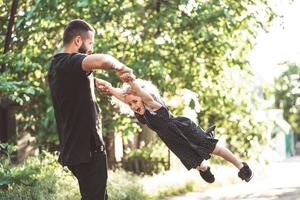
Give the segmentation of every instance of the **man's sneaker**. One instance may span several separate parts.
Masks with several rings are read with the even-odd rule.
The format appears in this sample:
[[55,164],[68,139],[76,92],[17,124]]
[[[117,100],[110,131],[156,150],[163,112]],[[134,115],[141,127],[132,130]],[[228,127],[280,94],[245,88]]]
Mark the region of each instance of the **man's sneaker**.
[[251,169],[249,167],[247,163],[243,162],[242,161],[243,166],[240,170],[238,174],[238,175],[241,179],[247,181],[245,182],[249,182],[252,179],[253,175],[253,173]]
[[199,170],[200,174],[200,175],[205,181],[209,183],[213,183],[215,180],[215,178],[213,174],[211,173],[210,168],[211,167],[206,167],[208,168],[204,171]]

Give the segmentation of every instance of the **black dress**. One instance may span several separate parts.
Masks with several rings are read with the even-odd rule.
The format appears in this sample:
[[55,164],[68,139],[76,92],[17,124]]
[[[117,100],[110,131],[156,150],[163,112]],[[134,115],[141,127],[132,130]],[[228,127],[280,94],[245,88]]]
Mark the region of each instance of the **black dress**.
[[193,121],[185,117],[174,117],[165,106],[163,106],[156,111],[151,111],[146,107],[144,115],[135,114],[139,122],[146,124],[150,128],[156,132],[161,139],[167,146],[181,161],[185,167],[189,170],[192,168],[195,168],[201,164],[204,159],[210,159],[210,154],[214,149],[218,140],[213,138],[213,135],[206,132],[201,128],[196,125]]

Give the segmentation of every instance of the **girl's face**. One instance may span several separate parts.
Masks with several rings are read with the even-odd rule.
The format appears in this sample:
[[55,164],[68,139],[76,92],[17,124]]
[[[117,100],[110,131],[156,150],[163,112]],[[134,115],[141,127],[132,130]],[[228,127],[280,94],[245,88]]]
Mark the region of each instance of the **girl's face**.
[[141,115],[143,115],[145,111],[145,108],[141,98],[140,97],[133,94],[126,94],[125,97],[125,101],[130,107],[133,111]]

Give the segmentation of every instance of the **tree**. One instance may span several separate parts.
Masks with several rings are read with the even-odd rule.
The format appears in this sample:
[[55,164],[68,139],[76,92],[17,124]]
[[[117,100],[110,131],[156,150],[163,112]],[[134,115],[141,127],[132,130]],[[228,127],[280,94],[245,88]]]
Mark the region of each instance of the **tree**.
[[[5,99],[5,100],[0,99],[0,125],[1,123],[0,130],[0,141],[5,142],[7,142],[9,138],[14,136],[16,132],[15,123],[14,109],[15,104]],[[9,51],[11,42],[12,30],[15,19],[16,12],[18,1],[19,0],[14,0],[11,7],[8,26],[7,25],[7,30],[5,36],[4,50],[3,51],[4,54]],[[6,63],[2,62],[0,64],[0,72],[4,72],[6,67]]]
[[[260,128],[251,118],[251,113],[255,110],[254,97],[249,95],[249,90],[244,88],[252,84],[251,73],[245,56],[252,47],[252,43],[258,29],[266,28],[269,22],[276,16],[265,0],[247,1],[212,0],[208,1],[178,0],[125,1],[115,0],[106,0],[98,2],[88,0],[80,1],[70,0],[30,1],[19,0],[10,51],[0,56],[0,61],[9,66],[1,76],[1,95],[14,100],[18,93],[18,100],[24,103],[23,108],[19,110],[19,131],[27,131],[36,136],[41,145],[48,148],[57,142],[55,124],[46,79],[47,67],[52,55],[61,45],[63,28],[71,19],[82,18],[91,23],[97,31],[95,48],[95,52],[102,52],[111,54],[133,68],[138,77],[152,80],[159,88],[164,97],[176,95],[176,88],[187,88],[199,94],[199,100],[203,106],[202,111],[198,117],[201,125],[206,127],[215,122],[226,136],[229,145],[237,149],[242,146],[242,155],[252,145],[251,141],[261,141],[262,136]],[[109,104],[109,98],[101,104],[104,118],[108,120],[104,123],[104,136],[110,136],[114,129],[119,129],[112,116],[118,115],[118,111],[113,109]],[[12,4],[8,1],[0,5],[1,15],[1,36],[7,27],[8,21],[5,15]],[[109,81],[117,87],[121,84],[117,77],[111,73],[101,72],[96,75]],[[5,83],[22,80],[21,87],[7,87]],[[258,13],[264,13],[266,18],[258,18]],[[172,112],[177,112],[175,108],[171,108]],[[4,43],[0,40],[1,49]],[[128,127],[133,127],[129,122]]]
[[281,109],[283,109],[284,113],[284,117],[291,125],[293,129],[296,134],[300,134],[300,123],[299,125],[300,119],[300,78],[299,73],[300,75],[300,66],[294,63],[288,63],[288,62],[284,64],[287,65],[287,69],[277,78],[275,80],[275,107]]

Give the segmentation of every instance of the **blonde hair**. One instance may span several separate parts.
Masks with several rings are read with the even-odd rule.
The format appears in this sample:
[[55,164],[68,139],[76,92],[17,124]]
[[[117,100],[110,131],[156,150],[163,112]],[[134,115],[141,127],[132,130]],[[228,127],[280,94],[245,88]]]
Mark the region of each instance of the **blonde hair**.
[[[158,88],[150,81],[145,80],[141,79],[136,79],[135,81],[139,86],[145,90],[151,95],[152,95],[154,99],[160,99],[161,97]],[[121,88],[124,95],[131,94],[136,94],[132,89],[130,85],[127,83],[123,83],[122,87]]]

